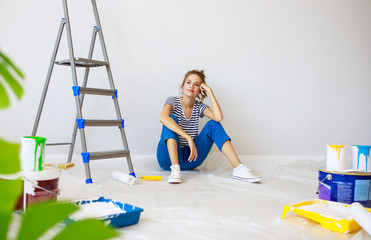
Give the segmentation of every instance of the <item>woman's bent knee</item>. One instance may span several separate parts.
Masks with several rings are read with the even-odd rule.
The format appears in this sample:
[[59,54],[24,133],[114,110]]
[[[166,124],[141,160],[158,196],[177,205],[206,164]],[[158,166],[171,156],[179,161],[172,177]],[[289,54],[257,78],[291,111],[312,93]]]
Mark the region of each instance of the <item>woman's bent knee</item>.
[[177,118],[174,114],[170,114],[170,116],[173,120],[174,119],[175,122],[178,123],[178,119]]
[[206,126],[209,127],[222,127],[221,123],[219,122],[217,122],[213,120],[209,120],[205,125],[206,128]]

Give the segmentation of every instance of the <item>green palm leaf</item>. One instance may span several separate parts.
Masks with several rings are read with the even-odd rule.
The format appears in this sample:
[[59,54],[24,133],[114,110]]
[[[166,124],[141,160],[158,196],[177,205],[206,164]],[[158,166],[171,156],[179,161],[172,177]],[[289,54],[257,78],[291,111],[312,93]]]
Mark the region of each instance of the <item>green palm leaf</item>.
[[18,199],[21,194],[23,185],[21,180],[0,180],[0,193],[1,191],[0,198],[0,239],[7,239],[7,234],[9,226],[12,216],[13,209],[14,209],[17,203]]
[[[37,240],[49,229],[62,221],[67,219],[69,215],[79,209],[77,205],[69,203],[41,203],[30,206],[25,213],[17,240]],[[118,236],[118,232],[108,226],[106,226],[102,220],[94,219],[85,219],[66,226],[59,234],[52,239],[55,240],[66,240],[64,239],[73,240],[100,240],[109,239]]]
[[64,239],[73,240],[101,240],[110,239],[118,236],[120,234],[110,227],[105,225],[103,221],[96,219],[86,219],[73,223],[69,225],[52,240],[66,240]]
[[11,60],[0,51],[0,109],[6,108],[10,106],[9,95],[7,92],[5,87],[5,83],[7,84],[14,93],[17,98],[19,99],[22,97],[23,93],[23,87],[19,84],[19,79],[23,79],[24,77],[23,73],[17,68]]
[[0,138],[0,174],[14,174],[20,171],[20,158],[19,160],[20,144],[18,143],[11,143],[4,140]]
[[45,203],[41,203],[30,206],[25,213],[18,237],[18,240],[36,240],[50,228],[59,222],[63,221],[65,219],[72,213],[79,208],[75,205],[67,203],[51,204]]

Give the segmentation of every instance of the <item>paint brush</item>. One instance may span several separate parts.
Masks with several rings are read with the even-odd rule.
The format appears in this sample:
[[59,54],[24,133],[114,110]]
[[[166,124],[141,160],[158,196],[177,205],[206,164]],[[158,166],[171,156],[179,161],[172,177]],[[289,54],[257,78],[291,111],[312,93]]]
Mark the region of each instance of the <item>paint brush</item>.
[[49,167],[55,167],[60,169],[64,169],[65,170],[74,166],[76,164],[72,163],[66,163],[64,164],[44,164],[44,166]]

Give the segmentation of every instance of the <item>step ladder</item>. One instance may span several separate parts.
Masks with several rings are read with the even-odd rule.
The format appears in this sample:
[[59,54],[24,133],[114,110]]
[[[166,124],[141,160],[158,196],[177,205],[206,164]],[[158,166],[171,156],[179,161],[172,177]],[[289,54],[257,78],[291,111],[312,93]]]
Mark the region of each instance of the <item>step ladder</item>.
[[[89,50],[88,57],[84,58],[75,57],[73,48],[68,10],[67,0],[63,0],[64,17],[61,21],[47,75],[32,133],[32,136],[36,136],[39,123],[54,66],[54,65],[69,66],[72,72],[73,86],[72,88],[75,99],[77,113],[71,141],[67,143],[49,143],[48,146],[59,145],[70,145],[69,150],[67,163],[71,162],[74,149],[77,131],[79,131],[81,139],[82,151],[81,155],[84,164],[87,184],[92,183],[89,163],[92,160],[126,157],[130,176],[135,176],[131,160],[130,154],[124,129],[124,119],[122,119],[118,101],[118,93],[115,87],[105,44],[103,36],[102,29],[95,0],[91,0],[96,24],[94,27]],[[85,128],[90,126],[107,127],[113,126],[119,128],[123,145],[123,150],[92,152],[88,152],[85,133]],[[112,120],[96,120],[84,119],[82,113],[82,108],[85,94],[110,96],[112,97],[116,113],[116,119]],[[105,89],[91,88],[87,87],[89,72],[91,67],[104,67],[106,68],[110,89]],[[64,29],[66,29],[69,52],[69,59],[56,61],[59,46]],[[100,40],[104,61],[94,60],[92,59],[97,33]],[[78,83],[76,69],[78,66],[86,69],[81,87]]]

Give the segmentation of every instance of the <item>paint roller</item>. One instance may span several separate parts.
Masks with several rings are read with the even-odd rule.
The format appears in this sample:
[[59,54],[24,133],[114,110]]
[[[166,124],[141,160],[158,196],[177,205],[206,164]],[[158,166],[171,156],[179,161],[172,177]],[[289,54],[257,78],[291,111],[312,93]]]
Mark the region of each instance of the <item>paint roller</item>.
[[120,171],[115,171],[111,174],[114,179],[127,184],[130,185],[132,185],[143,180],[160,181],[161,181],[162,177],[160,176],[142,176],[138,179],[137,179],[133,176]]
[[371,236],[371,213],[358,202],[354,202],[349,206],[348,211],[350,214],[359,225]]
[[129,185],[132,185],[136,183],[137,182],[135,177],[133,176],[120,171],[113,171],[112,176],[115,180],[125,183]]

